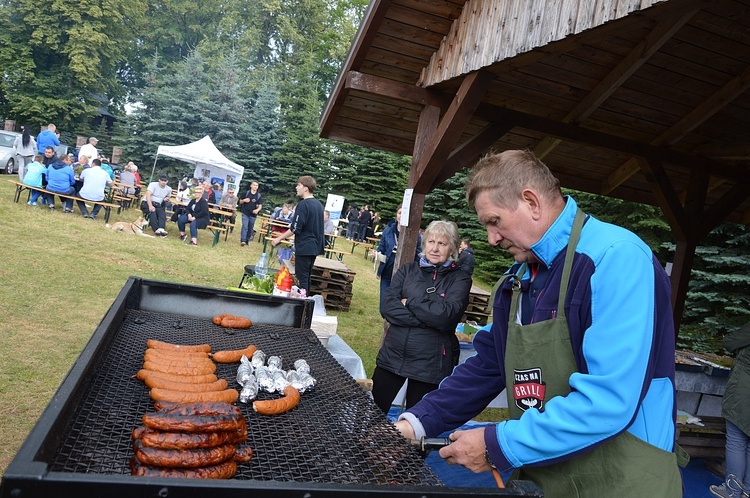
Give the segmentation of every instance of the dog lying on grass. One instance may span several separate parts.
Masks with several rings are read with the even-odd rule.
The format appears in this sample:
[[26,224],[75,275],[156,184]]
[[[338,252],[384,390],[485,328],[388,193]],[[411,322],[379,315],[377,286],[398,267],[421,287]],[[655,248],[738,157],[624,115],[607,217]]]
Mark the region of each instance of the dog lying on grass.
[[144,229],[147,225],[146,219],[141,216],[138,219],[131,223],[123,222],[117,222],[111,225],[106,223],[105,227],[115,231],[119,231],[131,234],[155,238],[155,236],[144,233]]

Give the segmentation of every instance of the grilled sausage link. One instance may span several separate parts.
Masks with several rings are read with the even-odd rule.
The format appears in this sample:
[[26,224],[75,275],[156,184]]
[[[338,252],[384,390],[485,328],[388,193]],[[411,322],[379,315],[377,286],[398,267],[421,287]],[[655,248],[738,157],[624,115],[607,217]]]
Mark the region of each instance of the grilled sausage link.
[[174,351],[199,352],[204,352],[209,353],[211,349],[210,345],[206,344],[196,345],[178,345],[153,339],[149,339],[147,342],[147,347],[149,348],[162,349]]
[[251,358],[257,349],[257,347],[253,345],[249,345],[245,348],[240,350],[227,350],[215,352],[211,355],[213,360],[219,363],[233,363],[240,362],[242,355],[246,356],[248,359]]
[[147,370],[176,375],[202,375],[215,373],[216,369],[216,365],[212,362],[196,366],[175,365],[173,364],[150,361],[144,361],[143,365],[143,369]]
[[236,453],[236,445],[232,444],[227,444],[211,448],[203,448],[187,450],[175,450],[144,447],[141,440],[135,440],[133,447],[136,458],[143,464],[159,467],[174,468],[194,468],[205,467],[218,464],[232,459]]
[[237,470],[237,465],[235,461],[230,460],[211,466],[189,469],[162,468],[151,466],[141,464],[135,456],[130,460],[131,475],[138,476],[177,478],[225,479],[229,479],[235,475]]
[[206,401],[211,401],[233,403],[239,398],[239,392],[235,389],[226,389],[221,391],[193,392],[176,391],[157,388],[152,388],[149,393],[150,397],[154,400],[161,400],[182,403],[190,403]]
[[144,447],[148,447],[169,450],[178,450],[201,449],[211,448],[227,444],[236,444],[247,439],[247,431],[232,431],[197,433],[163,432],[147,429],[143,432],[137,435],[141,436],[134,439],[140,439]]
[[190,357],[182,358],[166,356],[160,356],[149,353],[144,354],[144,364],[150,362],[166,366],[189,367],[198,368],[203,367],[207,367],[210,369],[212,362],[210,358],[206,357],[198,358]]
[[163,372],[158,372],[150,370],[142,369],[137,372],[136,377],[139,380],[145,382],[147,377],[153,377],[172,382],[191,383],[199,384],[204,383],[209,383],[217,381],[218,377],[214,373],[198,375],[183,375],[171,374]]
[[230,315],[223,318],[221,321],[220,325],[225,328],[246,329],[251,327],[253,323],[250,319],[244,317],[238,316],[234,316]]
[[228,314],[218,314],[220,315],[215,315],[212,320],[212,322],[216,325],[221,325],[222,320],[226,317],[230,317],[234,315]]
[[298,390],[291,386],[287,386],[284,391],[285,396],[282,398],[273,400],[257,401],[253,401],[253,409],[258,413],[265,415],[274,415],[286,412],[292,409],[298,405],[300,401],[300,394]]
[[145,413],[142,418],[143,424],[147,427],[156,430],[168,432],[187,432],[191,433],[200,432],[235,431],[242,428],[246,423],[242,416],[232,415],[214,415],[210,416],[194,415],[179,415],[161,412]]

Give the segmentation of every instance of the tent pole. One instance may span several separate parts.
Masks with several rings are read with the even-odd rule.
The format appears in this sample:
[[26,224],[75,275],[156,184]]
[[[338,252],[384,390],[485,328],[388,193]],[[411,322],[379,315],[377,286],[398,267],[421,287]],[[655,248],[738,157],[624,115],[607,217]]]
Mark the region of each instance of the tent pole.
[[152,169],[151,178],[150,178],[149,182],[150,184],[153,180],[154,172],[155,172],[155,168],[158,158],[158,152],[156,156],[155,155],[155,160]]

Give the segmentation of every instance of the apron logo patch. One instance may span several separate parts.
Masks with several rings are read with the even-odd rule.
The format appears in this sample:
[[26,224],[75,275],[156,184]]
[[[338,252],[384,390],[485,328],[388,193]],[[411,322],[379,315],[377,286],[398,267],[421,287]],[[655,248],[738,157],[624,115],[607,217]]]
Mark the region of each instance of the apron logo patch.
[[542,375],[541,368],[533,368],[522,370],[514,370],[513,390],[513,394],[516,406],[523,411],[531,408],[535,408],[541,411],[543,407],[546,389],[546,385],[542,380]]

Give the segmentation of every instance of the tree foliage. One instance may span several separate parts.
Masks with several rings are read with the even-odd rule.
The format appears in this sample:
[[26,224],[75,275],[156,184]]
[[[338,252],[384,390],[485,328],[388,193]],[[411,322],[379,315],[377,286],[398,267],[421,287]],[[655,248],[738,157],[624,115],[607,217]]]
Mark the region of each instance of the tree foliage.
[[132,29],[143,21],[147,3],[143,0],[79,0],[57,0],[52,3],[35,0],[13,0],[3,3],[0,19],[0,64],[3,68],[1,88],[5,105],[2,114],[36,127],[53,122],[61,129],[76,129],[79,124],[96,115],[100,103],[96,97],[106,96],[107,103],[112,103],[115,108],[122,104],[125,93],[122,77],[126,72],[131,45],[135,41]]

